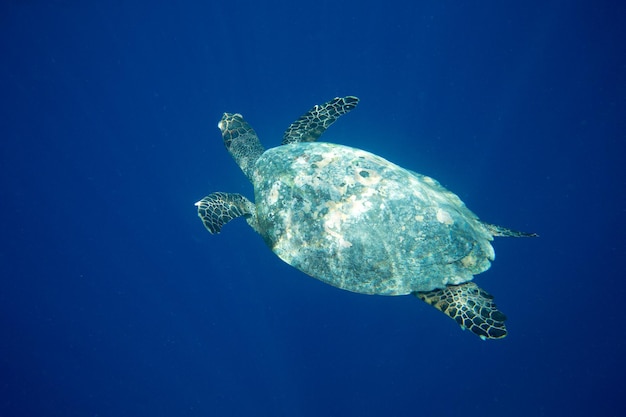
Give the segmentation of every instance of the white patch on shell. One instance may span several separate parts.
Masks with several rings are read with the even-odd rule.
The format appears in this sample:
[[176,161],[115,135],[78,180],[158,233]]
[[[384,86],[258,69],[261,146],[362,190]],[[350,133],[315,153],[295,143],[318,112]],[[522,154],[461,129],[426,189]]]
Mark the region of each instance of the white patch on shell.
[[471,253],[461,259],[461,264],[466,268],[470,268],[474,267],[477,263],[477,261],[476,257],[474,253]]
[[467,276],[463,276],[453,275],[455,276],[446,277],[442,279],[441,283],[444,285],[458,285],[469,281],[473,278],[472,276],[466,277]]
[[337,245],[342,248],[351,247],[352,243],[346,240],[343,236],[341,232],[341,228],[342,224],[345,220],[345,216],[340,209],[334,208],[329,207],[329,212],[326,214],[324,222],[324,229],[328,236],[333,238],[333,239]]
[[350,196],[348,199],[337,202],[328,202],[324,205],[329,209],[324,218],[324,229],[326,233],[333,238],[338,246],[343,248],[352,246],[351,242],[345,239],[342,229],[343,225],[347,222],[352,223],[358,223],[360,217],[372,208],[372,204],[369,198],[375,191],[371,189],[366,189],[363,194],[358,197],[355,195]]
[[276,181],[278,182],[273,183],[270,191],[268,195],[267,201],[269,205],[274,205],[278,200],[280,193],[279,193],[281,185],[281,181]]
[[439,222],[444,224],[449,225],[453,224],[454,222],[452,218],[448,212],[440,208],[437,209],[436,217]]
[[423,174],[422,179],[425,183],[427,183],[431,185],[437,185],[438,183],[432,178],[428,176],[424,175]]

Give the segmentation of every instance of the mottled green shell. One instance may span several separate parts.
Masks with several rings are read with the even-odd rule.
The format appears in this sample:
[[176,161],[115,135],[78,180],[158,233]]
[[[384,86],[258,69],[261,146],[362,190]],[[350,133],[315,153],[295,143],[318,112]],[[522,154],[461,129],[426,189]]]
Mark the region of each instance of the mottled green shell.
[[417,291],[427,291],[471,280],[473,276],[489,268],[494,252],[490,243],[492,235],[458,197],[445,189],[431,178],[410,172],[380,157],[362,150],[339,145],[313,142],[289,144],[268,150],[257,160],[252,177],[254,183],[257,229],[275,253],[287,263],[312,276],[337,287],[356,292],[370,294],[402,295]]

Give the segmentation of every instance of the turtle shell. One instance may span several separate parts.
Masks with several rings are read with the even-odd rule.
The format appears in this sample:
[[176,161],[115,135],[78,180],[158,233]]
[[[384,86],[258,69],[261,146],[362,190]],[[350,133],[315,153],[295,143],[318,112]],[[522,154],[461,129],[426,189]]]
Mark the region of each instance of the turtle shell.
[[284,261],[303,272],[331,285],[358,293],[400,295],[418,291],[427,291],[472,280],[472,276],[488,269],[494,257],[490,233],[460,199],[431,178],[411,172],[369,152],[336,144],[311,142],[290,144],[268,150],[257,160],[252,178],[254,183],[257,227],[269,247]]

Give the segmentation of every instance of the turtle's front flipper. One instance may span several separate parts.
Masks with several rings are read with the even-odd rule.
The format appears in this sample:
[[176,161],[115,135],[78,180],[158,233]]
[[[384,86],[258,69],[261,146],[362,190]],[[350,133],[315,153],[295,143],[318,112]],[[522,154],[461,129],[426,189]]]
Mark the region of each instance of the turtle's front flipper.
[[482,339],[497,339],[505,337],[507,333],[505,325],[506,316],[498,310],[491,295],[472,282],[468,282],[460,285],[452,286],[427,292],[416,292],[412,294],[438,309],[453,319],[464,329],[468,329]]
[[239,194],[230,193],[216,192],[205,197],[194,204],[198,207],[198,215],[209,232],[213,234],[219,233],[222,226],[231,220],[238,217],[244,216],[248,218],[253,215],[255,209],[253,204],[245,197]]
[[318,139],[330,125],[336,121],[340,116],[347,113],[356,107],[359,101],[358,97],[350,96],[341,98],[337,97],[321,105],[316,105],[304,115],[290,125],[288,129],[284,133],[282,145],[298,142],[312,142]]

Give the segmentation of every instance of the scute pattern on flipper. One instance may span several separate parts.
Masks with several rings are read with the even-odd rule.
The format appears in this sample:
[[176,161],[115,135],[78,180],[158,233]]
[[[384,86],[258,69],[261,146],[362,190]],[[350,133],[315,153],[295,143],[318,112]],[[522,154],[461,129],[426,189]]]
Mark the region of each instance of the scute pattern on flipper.
[[254,205],[242,195],[231,193],[215,192],[205,197],[195,204],[198,208],[198,214],[207,230],[212,234],[216,234],[220,232],[222,226],[235,218],[243,216],[250,216],[254,209]]
[[330,125],[331,125],[341,116],[347,113],[356,107],[359,101],[358,97],[350,96],[341,98],[337,97],[321,105],[316,105],[310,110],[290,125],[284,134],[283,138],[282,145],[298,142],[312,142],[318,139]]
[[426,292],[415,292],[415,296],[433,306],[453,319],[463,328],[468,329],[482,339],[498,339],[507,336],[507,331],[504,323],[506,316],[498,310],[491,295],[472,282],[459,285],[452,285],[445,288]]

